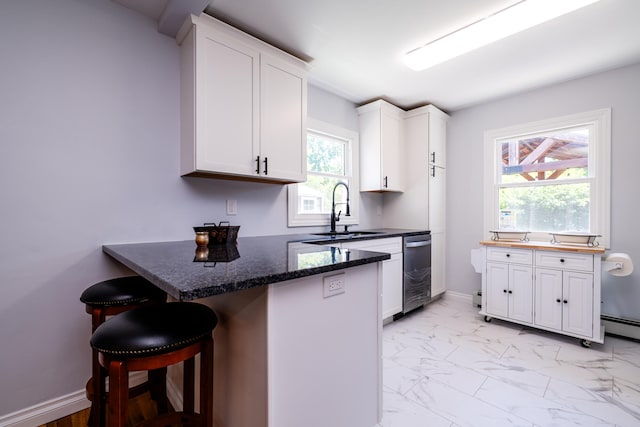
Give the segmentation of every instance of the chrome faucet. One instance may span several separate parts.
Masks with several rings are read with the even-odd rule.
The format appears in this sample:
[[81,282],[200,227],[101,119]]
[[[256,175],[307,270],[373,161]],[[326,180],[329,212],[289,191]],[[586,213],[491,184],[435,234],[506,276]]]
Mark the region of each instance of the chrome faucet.
[[332,197],[332,204],[331,215],[330,230],[331,234],[336,232],[336,222],[338,222],[340,218],[341,211],[340,210],[336,216],[335,210],[336,206],[335,199],[335,192],[337,187],[341,185],[344,186],[347,192],[346,203],[346,211],[345,216],[350,216],[349,193],[349,189],[346,183],[342,182],[338,182],[333,188]]

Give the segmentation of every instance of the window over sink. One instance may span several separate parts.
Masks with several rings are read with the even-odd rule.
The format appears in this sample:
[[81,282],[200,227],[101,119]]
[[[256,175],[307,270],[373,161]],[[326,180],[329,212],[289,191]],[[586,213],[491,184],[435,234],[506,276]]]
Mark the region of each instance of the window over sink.
[[342,185],[335,190],[336,213],[342,211],[338,225],[350,225],[359,223],[359,197],[358,148],[359,138],[358,133],[308,117],[307,122],[307,181],[288,186],[288,223],[289,227],[302,226],[312,226],[329,225],[333,191],[336,184],[343,181],[349,187],[350,203],[350,216],[345,216],[346,189]]
[[548,241],[550,232],[578,232],[601,235],[600,242],[609,247],[610,215],[610,179],[611,109],[603,109],[485,132],[485,230],[514,230],[529,231],[531,240]]

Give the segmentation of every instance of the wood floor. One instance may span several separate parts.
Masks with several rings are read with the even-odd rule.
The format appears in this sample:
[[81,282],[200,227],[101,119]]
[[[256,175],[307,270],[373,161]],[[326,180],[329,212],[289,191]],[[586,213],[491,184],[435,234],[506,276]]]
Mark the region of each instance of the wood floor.
[[[155,403],[150,398],[148,393],[143,393],[142,395],[132,398],[129,402],[129,425],[133,427],[137,424],[143,421],[154,417],[157,413]],[[86,409],[55,421],[43,425],[38,427],[86,427],[89,416],[89,409]]]

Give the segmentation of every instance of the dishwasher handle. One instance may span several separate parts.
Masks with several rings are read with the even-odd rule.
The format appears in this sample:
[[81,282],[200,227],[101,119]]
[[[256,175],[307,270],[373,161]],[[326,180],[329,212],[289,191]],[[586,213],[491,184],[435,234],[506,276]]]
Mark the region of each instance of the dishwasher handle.
[[426,246],[431,244],[431,241],[427,240],[423,240],[425,241],[409,242],[408,241],[405,245],[406,248],[410,248],[421,247]]

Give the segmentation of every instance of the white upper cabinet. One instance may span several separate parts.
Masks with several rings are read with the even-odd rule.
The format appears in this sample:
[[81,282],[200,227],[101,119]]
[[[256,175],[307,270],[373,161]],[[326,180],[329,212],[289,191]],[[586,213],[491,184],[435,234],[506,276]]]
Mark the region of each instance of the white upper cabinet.
[[429,163],[437,167],[446,168],[446,128],[448,119],[448,115],[432,107],[429,111],[430,115],[429,140]]
[[379,100],[358,108],[360,127],[360,168],[361,174],[360,187],[361,191],[393,192],[404,192],[404,178],[400,160],[404,158],[403,143],[403,115],[404,111],[382,100]]
[[263,175],[297,182],[306,180],[306,92],[307,88],[306,77],[300,73],[299,68],[277,58],[262,54],[261,61],[261,118],[260,122],[261,136],[260,150],[262,157]]
[[200,17],[190,16],[176,38],[181,47],[181,175],[213,176],[221,178],[284,182],[298,182],[306,180],[306,125],[307,81],[305,63],[204,14]]

